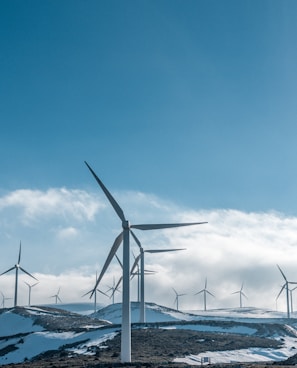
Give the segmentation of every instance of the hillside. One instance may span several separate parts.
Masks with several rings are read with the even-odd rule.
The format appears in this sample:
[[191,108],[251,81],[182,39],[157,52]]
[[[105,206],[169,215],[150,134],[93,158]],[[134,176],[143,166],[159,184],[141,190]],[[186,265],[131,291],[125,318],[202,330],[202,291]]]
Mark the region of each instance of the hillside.
[[[267,311],[253,309],[229,310],[220,310],[205,312],[192,311],[188,313],[179,312],[172,309],[149,303],[146,306],[147,323],[143,326],[137,323],[139,314],[138,303],[131,303],[132,328],[132,362],[140,364],[166,364],[174,362],[175,366],[188,364],[193,365],[201,364],[201,359],[207,357],[215,364],[223,364],[232,362],[285,362],[289,357],[292,362],[297,344],[296,319],[287,320],[282,315]],[[74,305],[67,310],[59,308],[41,307],[3,309],[0,313],[0,365],[5,366],[13,363],[25,367],[45,367],[52,364],[58,367],[68,366],[81,367],[88,363],[88,367],[110,364],[120,365],[120,326],[121,304],[113,304],[89,315],[74,313],[70,309],[77,309]]]

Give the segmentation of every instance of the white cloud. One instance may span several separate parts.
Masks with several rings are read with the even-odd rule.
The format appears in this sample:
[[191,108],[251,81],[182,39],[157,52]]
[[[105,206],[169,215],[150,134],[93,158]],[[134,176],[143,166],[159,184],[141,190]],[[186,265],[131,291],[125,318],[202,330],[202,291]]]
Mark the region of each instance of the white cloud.
[[61,239],[65,240],[69,239],[74,238],[78,235],[78,230],[73,227],[68,227],[66,228],[60,229],[57,234],[57,236]]
[[52,216],[66,219],[71,218],[79,221],[86,219],[90,221],[93,220],[100,207],[105,207],[98,200],[94,200],[94,197],[82,190],[71,190],[63,188],[53,188],[46,191],[23,189],[17,190],[8,194],[0,199],[0,210],[11,209],[19,210],[19,214],[22,221],[27,225],[35,221],[41,222],[39,220]]
[[[238,295],[231,294],[244,284],[244,291],[248,298],[243,304],[258,307],[275,308],[275,299],[283,282],[282,276],[276,266],[280,265],[290,281],[297,281],[297,274],[295,265],[297,252],[297,218],[275,212],[263,213],[250,213],[229,209],[199,210],[183,208],[150,194],[127,192],[118,192],[115,196],[132,223],[185,222],[208,221],[208,224],[173,229],[149,231],[134,230],[145,249],[168,248],[187,248],[180,252],[145,255],[145,267],[157,273],[146,277],[146,300],[173,307],[175,297],[172,286],[179,292],[187,294],[180,300],[180,308],[203,308],[202,295],[193,295],[204,287],[205,278],[207,278],[209,291],[216,295],[208,300],[209,308],[234,307],[239,305]],[[61,299],[68,301],[81,300],[81,295],[93,286],[95,270],[100,271],[115,238],[121,230],[121,223],[105,197],[79,190],[70,190],[64,188],[45,191],[21,190],[10,193],[0,199],[1,220],[0,225],[1,255],[0,263],[1,273],[13,265],[17,259],[19,238],[23,243],[21,264],[27,270],[40,278],[40,283],[34,292],[39,303],[48,302],[47,292],[52,293],[61,286]],[[102,280],[101,290],[106,291],[121,274],[121,268],[115,260]],[[13,295],[13,274],[0,276],[0,291]],[[134,300],[137,294],[135,279],[131,285],[131,295]],[[285,296],[281,296],[277,305],[285,311]],[[131,249],[136,255],[139,251],[137,245],[131,239]],[[121,259],[122,246],[117,253]],[[24,296],[27,290],[23,287]]]

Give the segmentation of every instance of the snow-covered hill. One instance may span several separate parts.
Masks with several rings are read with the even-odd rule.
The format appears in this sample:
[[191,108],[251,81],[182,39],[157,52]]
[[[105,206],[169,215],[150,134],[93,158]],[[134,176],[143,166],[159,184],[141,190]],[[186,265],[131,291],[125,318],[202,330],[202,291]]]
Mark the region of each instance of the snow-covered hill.
[[[121,304],[114,304],[100,309],[97,313],[92,313],[92,305],[87,302],[85,306],[74,304],[61,305],[53,307],[46,306],[5,309],[0,310],[0,365],[20,362],[37,356],[49,350],[57,350],[63,348],[81,354],[92,354],[92,347],[100,345],[105,341],[112,338],[120,331],[121,315]],[[190,311],[186,313],[150,303],[146,303],[146,322],[153,327],[157,324],[158,328],[175,329],[185,329],[206,332],[232,333],[272,338],[283,343],[282,349],[248,349],[239,351],[217,352],[207,352],[213,363],[228,362],[236,360],[241,361],[278,361],[283,360],[295,354],[295,347],[297,340],[297,319],[287,320],[284,314],[270,311],[252,308],[244,308],[232,310],[224,309],[208,311]],[[201,356],[178,357],[176,361],[192,364],[201,364]],[[137,323],[139,319],[139,303],[131,303],[131,315],[132,323]],[[139,324],[136,328],[143,328]]]

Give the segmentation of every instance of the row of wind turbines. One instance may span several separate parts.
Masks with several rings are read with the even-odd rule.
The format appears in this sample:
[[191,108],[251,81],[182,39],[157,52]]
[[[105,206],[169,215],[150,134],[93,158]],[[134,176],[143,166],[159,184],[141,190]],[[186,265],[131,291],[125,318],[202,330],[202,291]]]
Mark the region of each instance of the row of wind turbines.
[[[207,295],[209,295],[215,298],[215,295],[208,290],[207,287],[207,279],[206,277],[204,288],[193,294],[196,295],[203,294],[203,308],[205,312],[207,309]],[[243,291],[243,282],[240,290],[234,292],[231,294],[239,294],[239,307],[242,308],[243,306],[243,297],[247,298],[247,297]],[[179,310],[179,298],[188,294],[184,293],[179,293],[173,288],[172,288],[175,294],[174,304],[176,305],[176,309]]]
[[[31,284],[25,281],[24,282],[28,287],[28,306],[32,305],[31,304],[31,294],[32,288],[38,284],[40,282],[33,275],[20,266],[21,256],[21,243],[20,241],[18,259],[16,264],[7,270],[1,273],[0,276],[10,272],[11,271],[15,270],[15,279],[14,300],[14,306],[15,308],[18,304],[18,282],[19,270],[20,270],[36,281],[35,283]],[[2,297],[2,301],[1,305],[4,309],[5,305],[5,301],[8,300],[13,299],[11,298],[5,297],[5,296],[1,290],[0,292]],[[55,302],[62,302],[59,296],[60,291],[60,287],[57,293],[56,294],[51,296],[51,297],[55,298]]]

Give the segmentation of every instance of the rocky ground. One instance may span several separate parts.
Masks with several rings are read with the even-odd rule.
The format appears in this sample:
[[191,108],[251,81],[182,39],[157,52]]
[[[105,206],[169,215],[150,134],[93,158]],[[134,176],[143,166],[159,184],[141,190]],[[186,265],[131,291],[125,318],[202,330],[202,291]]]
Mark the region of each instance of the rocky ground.
[[[181,357],[190,354],[196,354],[206,351],[229,350],[251,347],[269,347],[274,348],[279,346],[278,342],[267,338],[242,336],[230,334],[205,333],[189,330],[147,328],[149,329],[132,329],[132,363],[128,364],[120,364],[120,335],[117,335],[114,339],[106,341],[104,348],[94,350],[91,355],[77,355],[67,350],[63,350],[56,352],[48,352],[44,355],[38,357],[33,361],[16,364],[4,365],[0,368],[12,367],[25,368],[42,368],[47,367],[56,368],[71,367],[75,368],[82,367],[95,367],[106,368],[125,367],[138,368],[142,367],[163,368],[174,368],[189,367],[189,365],[173,363],[174,357]],[[238,364],[234,367],[255,367],[260,368],[267,367],[272,365]],[[284,364],[291,365],[297,364],[297,360],[292,359]],[[216,365],[216,367],[223,367],[227,365]],[[273,365],[273,366],[275,368],[281,364]]]
[[[32,360],[17,364],[2,365],[1,368],[11,367],[26,368],[64,368],[68,367],[79,368],[83,367],[114,368],[118,367],[139,368],[145,367],[154,368],[182,368],[189,367],[189,365],[173,362],[174,358],[186,356],[191,354],[195,355],[208,351],[214,351],[231,350],[254,347],[267,348],[279,348],[281,343],[267,337],[272,336],[288,336],[297,337],[284,323],[248,323],[240,322],[241,327],[253,328],[257,333],[252,336],[217,332],[211,333],[201,332],[191,329],[190,325],[195,324],[219,327],[225,331],[238,324],[232,321],[199,320],[201,321],[174,321],[175,326],[179,325],[179,328],[171,329],[172,322],[149,323],[145,325],[134,324],[132,330],[132,363],[120,364],[120,331],[113,339],[105,341],[104,346],[90,346],[86,347],[87,354],[77,354],[74,346],[64,346],[60,349],[55,351],[48,351]],[[67,331],[80,332],[86,330],[91,321],[92,325],[101,329],[107,328],[111,325],[105,321],[95,320],[88,317],[52,308],[41,308],[29,309],[17,307],[14,312],[33,319],[35,323],[43,327],[48,331]],[[292,366],[297,364],[297,356],[293,356],[285,362],[274,364],[234,364],[216,365],[216,368],[232,367],[237,368],[255,368]],[[0,354],[5,355],[8,351],[1,351]],[[16,349],[12,345],[6,348]],[[80,342],[80,347],[84,343]]]

